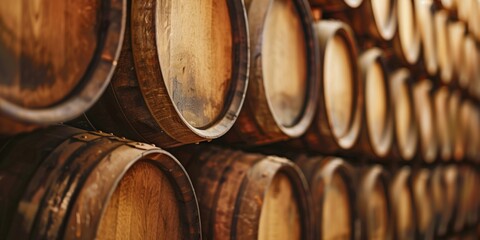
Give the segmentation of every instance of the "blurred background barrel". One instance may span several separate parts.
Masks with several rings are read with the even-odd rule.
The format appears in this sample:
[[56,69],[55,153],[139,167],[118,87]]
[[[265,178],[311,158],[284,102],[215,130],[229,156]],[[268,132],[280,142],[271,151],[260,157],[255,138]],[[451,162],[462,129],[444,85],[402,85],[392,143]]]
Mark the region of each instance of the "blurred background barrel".
[[313,201],[315,224],[317,231],[317,239],[351,239],[357,234],[354,232],[356,215],[355,201],[356,197],[354,185],[355,179],[355,173],[353,167],[342,159],[331,157],[317,157],[309,158],[305,156],[300,156],[295,162],[299,165],[306,177],[310,187]]
[[393,46],[397,57],[402,63],[408,66],[416,64],[419,58],[421,50],[421,37],[419,24],[417,24],[418,10],[414,0],[396,0],[396,9],[397,25],[396,33],[394,36]]
[[319,8],[323,11],[335,11],[333,12],[342,11],[347,11],[352,8],[356,8],[360,6],[364,0],[314,0],[309,0],[311,6],[315,8]]
[[359,80],[360,74],[357,62],[357,50],[356,42],[350,27],[342,22],[336,21],[323,20],[315,23],[315,29],[320,47],[320,64],[318,67],[320,70],[318,106],[316,110],[316,118],[303,138],[305,144],[310,150],[326,153],[341,152],[352,148],[359,135],[361,120],[362,108],[361,93],[362,87]]
[[301,136],[312,122],[317,104],[318,82],[317,70],[318,62],[317,43],[314,38],[313,23],[310,7],[307,0],[251,0],[247,8],[251,49],[250,80],[244,106],[235,125],[225,138],[226,142],[253,145],[264,144]]
[[435,214],[434,201],[433,191],[432,184],[432,175],[431,170],[426,168],[422,168],[413,172],[412,177],[412,183],[411,183],[414,202],[416,225],[418,233],[418,239],[433,240],[435,236],[435,224],[436,218]]
[[437,138],[439,147],[439,158],[444,161],[451,161],[453,154],[453,141],[452,132],[451,128],[456,127],[452,125],[451,121],[451,117],[449,113],[449,100],[452,96],[448,87],[443,86],[433,92],[432,99],[434,106],[435,113],[434,117],[435,125],[435,130],[437,133]]
[[389,199],[389,190],[387,173],[380,165],[374,165],[374,166],[361,170],[357,187],[357,207],[361,229],[360,232],[359,239],[386,239],[391,237],[393,224],[392,219],[391,205]]
[[203,237],[209,239],[313,239],[315,230],[313,224],[313,208],[307,183],[304,176],[296,165],[286,159],[256,154],[249,154],[236,151],[211,147],[178,152],[179,158],[185,165],[193,181],[199,201],[202,221]]
[[409,167],[402,167],[397,171],[393,177],[389,186],[390,188],[390,199],[392,211],[393,226],[392,239],[402,239],[406,240],[411,239],[415,239],[416,229],[416,221],[418,220],[415,216],[415,210],[413,201],[413,197],[411,187],[411,171]]
[[66,2],[61,0],[43,2],[31,1],[3,0],[0,7],[0,135],[10,135],[31,130],[37,127],[70,120],[78,116],[89,108],[98,98],[107,86],[116,63],[123,37],[126,7],[124,0],[109,0],[105,1],[91,0],[72,2]]
[[[187,4],[169,0],[150,0],[146,2],[134,0],[129,3],[128,26],[125,40],[117,69],[109,87],[98,103],[73,125],[88,128],[111,132],[134,140],[148,142],[164,147],[169,147],[209,140],[219,137],[227,132],[233,124],[243,103],[247,85],[249,58],[248,36],[243,2],[225,3],[207,3],[191,2]],[[149,8],[143,7],[147,3],[153,7]]]
[[436,48],[436,52],[438,60],[440,75],[439,77],[443,83],[447,83],[447,84],[451,82],[453,78],[453,59],[450,53],[450,48],[451,48],[450,44],[448,23],[448,12],[445,10],[437,10],[434,15],[435,33],[435,37],[437,41]]
[[434,4],[434,0],[414,0],[415,12],[415,24],[417,25],[420,37],[421,47],[421,65],[425,71],[429,76],[436,76],[439,68],[438,64],[437,53],[437,39],[435,36],[435,25]]
[[394,114],[394,149],[395,153],[393,155],[403,160],[408,161],[412,160],[417,152],[419,139],[419,134],[418,123],[416,117],[416,105],[415,105],[410,73],[407,69],[402,68],[393,72],[390,76],[390,91]]
[[363,112],[362,124],[360,136],[358,143],[355,147],[355,150],[377,159],[383,159],[389,154],[392,146],[393,136],[393,119],[392,100],[390,97],[390,81],[388,77],[385,60],[382,51],[376,47],[365,51],[360,57],[359,60],[361,71],[361,86],[362,91],[361,98]]
[[352,18],[352,27],[358,35],[371,37],[379,41],[389,41],[393,39],[397,26],[397,19],[396,0],[384,0],[380,1],[374,0],[363,0],[363,3],[351,14]]
[[3,142],[0,153],[0,236],[10,239],[113,239],[123,237],[159,239],[171,238],[180,239],[199,239],[200,233],[199,210],[190,180],[183,168],[173,156],[162,150],[149,145],[138,143],[97,132],[88,132],[64,126],[55,126],[29,135],[21,135]]
[[419,82],[415,83],[413,87],[414,102],[416,111],[415,116],[417,120],[419,128],[419,150],[418,155],[421,160],[427,163],[432,163],[437,160],[439,148],[435,118],[435,113],[434,106],[431,95],[432,83],[427,79],[420,79]]

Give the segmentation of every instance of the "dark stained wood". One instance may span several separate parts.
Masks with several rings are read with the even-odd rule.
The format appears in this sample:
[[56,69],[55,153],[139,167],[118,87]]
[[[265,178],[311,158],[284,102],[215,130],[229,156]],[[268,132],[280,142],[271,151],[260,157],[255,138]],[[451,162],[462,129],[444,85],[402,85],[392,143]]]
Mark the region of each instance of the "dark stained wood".
[[339,21],[327,20],[323,20],[315,23],[315,29],[320,47],[320,66],[318,107],[317,107],[315,120],[303,138],[303,144],[313,151],[329,153],[344,151],[352,148],[358,137],[361,124],[362,103],[360,99],[361,93],[361,88],[359,78],[360,76],[357,64],[357,54],[356,43],[351,30],[347,25]]
[[394,225],[392,235],[392,239],[399,239],[407,240],[415,238],[416,230],[416,222],[417,220],[414,214],[415,212],[413,197],[411,186],[411,171],[409,167],[403,167],[398,170],[393,177],[389,187],[390,187],[390,199],[392,210],[392,218]]
[[202,2],[183,2],[167,0],[154,0],[144,1],[134,0],[129,2],[126,36],[119,62],[119,66],[107,91],[97,104],[81,119],[77,120],[74,124],[114,133],[139,141],[144,141],[164,147],[169,147],[209,140],[220,137],[231,128],[242,106],[246,91],[249,61],[249,47],[244,5],[242,1],[216,2],[211,0]]
[[393,124],[394,113],[391,95],[390,81],[386,67],[386,62],[382,50],[375,47],[364,52],[359,59],[359,63],[361,70],[361,91],[362,112],[362,124],[360,136],[358,142],[354,148],[354,150],[368,156],[380,159],[387,157],[390,153],[393,141],[393,135],[394,131]]
[[416,117],[416,106],[414,105],[413,92],[412,90],[410,73],[407,69],[401,68],[390,74],[390,91],[392,100],[394,115],[394,155],[406,161],[409,161],[413,159],[418,150],[419,134],[418,123]]
[[397,26],[397,17],[396,4],[397,0],[384,0],[380,1],[376,0],[364,0],[361,6],[353,11],[351,17],[351,21],[352,27],[357,34],[374,38],[381,41],[388,41],[393,39]]
[[200,146],[177,155],[182,162],[187,163],[186,167],[192,179],[198,197],[201,213],[203,238],[208,239],[314,239],[314,232],[312,208],[310,196],[306,180],[298,167],[286,159],[256,154],[248,154],[237,151],[220,149],[215,147],[204,147]]
[[230,143],[236,143],[250,145],[259,145],[301,136],[304,133],[313,120],[317,96],[317,71],[316,67],[318,62],[317,53],[317,44],[314,40],[314,34],[312,24],[312,18],[307,0],[253,0],[248,3],[248,16],[251,51],[250,52],[251,62],[249,72],[250,79],[245,104],[233,129],[226,135],[225,140]]
[[420,57],[421,47],[421,36],[419,26],[417,20],[417,10],[415,2],[416,0],[396,0],[396,8],[397,26],[396,33],[393,40],[393,47],[397,57],[402,63],[408,66],[415,65]]
[[199,239],[201,231],[197,201],[190,180],[185,171],[175,158],[165,151],[146,144],[138,143],[97,132],[88,132],[65,126],[55,126],[29,135],[22,135],[11,139],[2,145],[0,153],[0,213],[0,235],[8,239],[96,239],[132,238],[169,239]]
[[393,229],[392,215],[390,202],[389,200],[388,179],[387,174],[381,166],[376,165],[366,169],[360,170],[360,176],[357,188],[357,202],[358,218],[360,222],[361,232],[360,239],[387,239],[391,236]]
[[415,171],[412,175],[412,192],[414,201],[415,211],[416,225],[417,223],[418,238],[428,240],[433,240],[435,236],[435,224],[436,218],[434,204],[434,200],[432,184],[432,175],[431,170],[426,168],[422,168]]
[[84,0],[72,2],[58,1],[5,0],[0,4],[0,135],[7,135],[30,130],[41,125],[45,125],[70,120],[76,117],[89,108],[98,98],[109,82],[118,57],[123,37],[125,22],[125,0],[110,0],[106,1],[92,0]]
[[300,166],[308,181],[313,200],[314,212],[316,221],[317,235],[317,239],[324,239],[328,240],[339,239],[353,239],[356,234],[355,229],[356,210],[355,205],[356,194],[354,185],[355,179],[354,171],[352,167],[342,159],[331,157],[324,158],[320,157],[309,158],[304,155],[294,161]]

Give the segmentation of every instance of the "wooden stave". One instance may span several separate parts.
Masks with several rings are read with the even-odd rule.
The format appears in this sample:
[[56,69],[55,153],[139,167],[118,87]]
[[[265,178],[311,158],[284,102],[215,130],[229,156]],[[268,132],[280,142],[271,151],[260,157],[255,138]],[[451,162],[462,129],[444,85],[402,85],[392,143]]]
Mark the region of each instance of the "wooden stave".
[[[225,134],[233,125],[243,105],[248,82],[248,67],[250,63],[249,48],[246,14],[243,2],[234,1],[228,3],[229,12],[232,23],[232,53],[234,60],[232,70],[233,77],[224,108],[219,118],[215,122],[204,128],[198,128],[191,126],[179,112],[167,91],[159,65],[155,65],[155,59],[160,59],[157,54],[154,37],[155,21],[149,21],[147,25],[143,23],[145,18],[154,18],[155,10],[143,11],[141,3],[136,4],[129,2],[128,9],[136,10],[135,15],[129,13],[126,20],[132,24],[126,30],[126,35],[119,63],[121,67],[116,71],[108,90],[91,110],[80,119],[76,120],[72,125],[79,126],[86,126],[93,130],[99,129],[105,131],[117,133],[138,141],[150,142],[162,147],[169,148],[186,144],[212,140]],[[148,89],[152,89],[150,79],[158,79],[162,80],[155,88],[160,93],[144,92]],[[111,112],[113,116],[102,116],[104,112]]]
[[[362,91],[361,95],[363,107],[362,108],[362,126],[360,132],[360,136],[354,148],[354,150],[376,159],[383,159],[390,155],[394,139],[394,123],[393,100],[390,93],[392,89],[390,85],[390,81],[386,64],[386,60],[381,50],[377,48],[373,48],[365,51],[359,58],[359,62],[361,67]],[[386,107],[384,129],[382,130],[381,145],[376,145],[373,140],[372,131],[367,123],[367,104],[365,99],[366,97],[367,74],[369,67],[374,64],[379,64],[382,66],[383,74],[383,82],[385,87]]]
[[396,91],[400,85],[404,85],[406,88],[408,96],[408,100],[411,104],[410,105],[410,111],[411,121],[409,135],[409,144],[406,149],[400,146],[400,142],[397,130],[399,124],[394,116],[394,141],[393,146],[392,157],[401,159],[404,161],[411,161],[415,158],[417,153],[419,150],[418,143],[420,140],[419,133],[419,129],[418,122],[415,116],[416,114],[416,107],[414,103],[413,96],[413,92],[410,73],[407,69],[401,68],[391,73],[390,78],[390,84],[391,88],[390,91],[392,99],[393,108],[397,108],[396,105],[399,100]]
[[[394,225],[392,234],[392,238],[397,239],[414,239],[416,234],[417,228],[417,220],[415,217],[415,209],[413,199],[413,195],[411,187],[411,169],[408,167],[403,167],[398,170],[391,180],[390,185],[390,200],[392,207]],[[402,204],[399,201],[400,195],[399,195],[402,188],[406,188],[409,194],[408,199],[411,209],[410,207],[411,214],[410,225],[408,229],[400,229],[401,227],[398,222],[400,221],[400,215],[401,215],[398,204]]]
[[[418,10],[416,8],[415,0],[396,0],[397,6],[396,4],[397,15],[396,13],[397,21],[397,25],[396,32],[393,38],[393,48],[398,60],[404,65],[409,66],[413,66],[419,61],[421,50],[422,52],[421,38],[418,26],[416,24],[417,18],[417,14]],[[400,20],[401,16],[399,10],[400,1],[410,1],[412,9],[413,24],[414,30],[413,29],[414,35],[412,40],[414,42],[408,48],[404,48],[404,44],[402,43],[401,34],[401,29]]]
[[[415,208],[417,223],[417,238],[422,239],[430,240],[434,239],[435,233],[435,214],[434,207],[430,204],[433,202],[432,189],[432,182],[431,171],[427,168],[421,168],[413,171],[412,177],[412,181],[411,186],[414,193],[413,196],[415,200],[414,204]],[[425,216],[421,209],[428,208],[431,214],[431,216]],[[426,218],[430,218],[430,221],[424,225],[421,221]],[[424,205],[420,202],[424,199],[428,199],[423,203],[427,203]]]
[[[352,65],[354,67],[353,80],[353,92],[354,94],[352,108],[352,117],[348,133],[340,138],[337,138],[333,132],[333,129],[328,116],[329,114],[326,105],[323,83],[323,76],[324,68],[319,66],[320,71],[321,81],[319,88],[320,95],[318,100],[319,102],[314,122],[307,131],[302,138],[302,145],[313,151],[330,154],[332,153],[343,152],[353,147],[360,134],[362,107],[362,102],[360,99],[362,90],[358,80],[360,76],[359,71],[359,67],[356,60],[358,55],[356,48],[356,42],[352,31],[348,26],[340,22],[323,20],[324,26],[322,29],[319,24],[316,28],[324,33],[317,33],[320,43],[320,52],[324,53],[329,40],[338,34],[344,38],[350,50]],[[320,60],[321,66],[323,66],[324,58],[324,54],[320,54]],[[328,27],[327,23],[335,23]]]
[[[347,188],[349,199],[350,214],[351,218],[350,222],[351,238],[352,240],[358,233],[356,228],[357,210],[355,206],[356,200],[356,190],[354,186],[355,180],[356,180],[355,171],[353,167],[341,158],[329,157],[316,157],[310,158],[304,155],[297,158],[295,162],[301,169],[305,176],[308,182],[314,205],[315,211],[316,226],[322,226],[322,209],[325,192],[322,192],[320,200],[315,198],[317,195],[312,192],[320,187],[317,186],[321,186],[323,191],[326,185],[330,185],[335,174],[340,174]],[[317,229],[317,239],[323,239],[322,231]],[[323,180],[319,183],[317,183],[319,177]]]
[[[368,239],[368,229],[365,224],[368,224],[368,216],[369,212],[367,211],[365,206],[368,206],[368,195],[374,191],[375,185],[378,181],[382,184],[384,192],[385,199],[387,207],[387,219],[392,216],[392,207],[390,201],[388,201],[389,197],[389,191],[388,184],[389,178],[388,174],[384,168],[379,165],[373,165],[367,169],[363,169],[359,170],[359,180],[356,187],[357,189],[357,204],[358,218],[360,222],[360,226],[358,226],[360,229],[360,234],[357,234],[356,239]],[[391,236],[393,229],[393,223],[389,221],[387,224],[386,236]]]
[[102,8],[107,8],[108,15],[102,19],[102,27],[107,30],[99,39],[101,47],[97,47],[94,57],[88,67],[87,71],[77,85],[72,91],[59,102],[43,108],[29,108],[12,103],[5,99],[0,98],[0,136],[9,136],[24,132],[28,132],[38,128],[70,120],[78,116],[91,107],[101,96],[111,79],[119,57],[126,25],[126,0],[109,0],[108,3],[102,4]]
[[228,143],[243,145],[262,145],[298,137],[302,135],[312,123],[316,106],[318,82],[318,73],[315,67],[318,63],[318,43],[314,40],[315,34],[313,27],[313,19],[310,7],[307,0],[292,0],[299,14],[306,40],[307,54],[307,75],[306,79],[307,87],[305,102],[301,115],[293,126],[283,126],[274,117],[266,94],[263,77],[261,72],[262,67],[257,58],[262,52],[262,40],[263,27],[267,17],[269,8],[275,0],[263,1],[250,0],[247,12],[249,29],[250,45],[250,55],[251,59],[249,69],[249,82],[247,94],[244,105],[238,116],[237,121],[229,132],[224,136],[223,140]]
[[[19,206],[17,211],[15,200],[5,206],[16,212],[12,212],[12,226],[4,225],[7,229],[3,229],[2,234],[14,239],[31,237],[40,238],[91,239],[95,238],[100,220],[104,213],[108,203],[120,181],[133,164],[144,161],[157,166],[169,179],[174,185],[183,216],[182,223],[184,229],[185,237],[189,239],[200,239],[200,224],[198,207],[195,194],[189,178],[186,172],[177,160],[167,152],[146,144],[134,142],[107,134],[99,132],[89,132],[65,126],[55,126],[50,128],[28,135],[9,140],[1,150],[4,155],[20,157],[26,154],[20,150],[26,145],[21,143],[32,144],[34,151],[28,154],[36,157],[32,159],[3,159],[3,165],[7,160],[7,165],[3,169],[6,177],[15,180],[17,172],[8,176],[10,169],[17,169],[21,173],[24,169],[22,165],[38,165],[39,169],[29,168],[31,178],[24,183],[25,192],[20,192],[16,195],[31,207],[26,208]],[[38,147],[34,144],[38,138],[43,145],[42,156],[38,156]],[[111,163],[109,158],[117,159],[118,165]],[[102,186],[97,185],[98,178],[102,178]],[[39,193],[42,197],[38,199]],[[49,219],[54,219],[51,223]]]
[[[296,198],[299,204],[299,210],[302,217],[302,239],[314,239],[315,233],[313,221],[312,204],[307,182],[301,170],[293,163],[286,159],[258,154],[249,154],[238,151],[213,147],[194,147],[187,152],[178,157],[186,164],[186,168],[192,178],[199,201],[200,211],[202,219],[202,234],[204,238],[213,239],[233,238],[238,239],[256,239],[259,231],[259,222],[262,199],[274,175],[280,172],[287,174],[291,178],[296,194]],[[254,177],[252,183],[248,183],[251,175],[260,175],[265,179],[255,182]],[[227,189],[221,188],[233,188],[235,195]],[[233,204],[233,208],[228,204],[229,200]],[[225,174],[235,175],[230,177]]]

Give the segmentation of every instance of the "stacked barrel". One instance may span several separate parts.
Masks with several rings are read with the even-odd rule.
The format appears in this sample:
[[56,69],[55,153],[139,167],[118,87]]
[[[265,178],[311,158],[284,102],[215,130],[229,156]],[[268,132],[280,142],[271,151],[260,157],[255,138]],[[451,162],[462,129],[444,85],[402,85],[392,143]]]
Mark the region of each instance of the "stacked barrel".
[[217,0],[194,1],[164,0],[101,0],[66,1],[3,0],[0,4],[0,239],[368,239],[480,239],[480,41],[480,0]]

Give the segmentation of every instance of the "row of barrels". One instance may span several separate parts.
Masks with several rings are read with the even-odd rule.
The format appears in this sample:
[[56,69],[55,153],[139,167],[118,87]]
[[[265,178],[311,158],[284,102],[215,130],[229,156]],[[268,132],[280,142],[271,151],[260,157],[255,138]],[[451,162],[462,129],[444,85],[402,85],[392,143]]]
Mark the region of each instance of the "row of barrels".
[[200,239],[279,239],[432,239],[439,237],[471,232],[468,239],[475,239],[480,210],[480,172],[469,165],[438,165],[432,168],[413,168],[406,166],[388,170],[379,165],[353,165],[338,157],[310,157],[300,154],[291,161],[284,158],[248,153],[211,146],[196,146],[186,149],[176,149],[175,156],[154,146],[135,142],[100,132],[88,132],[70,127],[58,125],[29,134],[20,135],[2,142],[0,150],[0,238],[5,239]]
[[[9,0],[0,6],[0,74],[0,135],[10,135],[78,117],[69,124],[85,129],[111,132],[117,135],[167,148],[214,139],[226,134],[222,142],[241,145],[259,145],[296,138],[290,145],[306,147],[324,153],[365,153],[379,159],[394,156],[407,160],[417,158],[430,162],[440,159],[479,159],[478,118],[478,101],[463,88],[480,81],[477,65],[480,58],[478,42],[460,21],[452,22],[448,11],[434,8],[438,2],[401,0],[381,1],[342,1],[352,7],[348,10],[333,11],[333,1],[280,0],[219,3],[181,3],[169,0],[130,1],[112,0],[106,3],[90,0],[74,6],[58,1],[41,4],[19,3],[15,0]],[[452,99],[452,120],[434,116],[443,113],[443,98]],[[418,82],[431,82],[432,87],[420,87],[422,94],[410,93],[408,88]],[[438,112],[433,106],[432,94],[442,92]],[[410,146],[418,134],[421,147]],[[391,151],[392,142],[398,142],[398,153]],[[445,147],[431,143],[442,137]],[[452,84],[438,84],[448,75]],[[425,61],[417,61],[419,54],[425,55]],[[343,20],[320,20],[333,17]],[[435,120],[448,122],[428,124]],[[419,32],[415,27],[425,25]],[[445,74],[446,70],[458,74]],[[424,18],[432,20],[430,25]]]

